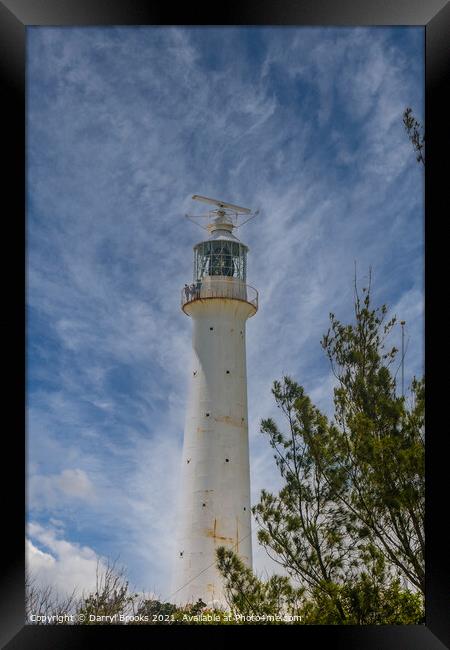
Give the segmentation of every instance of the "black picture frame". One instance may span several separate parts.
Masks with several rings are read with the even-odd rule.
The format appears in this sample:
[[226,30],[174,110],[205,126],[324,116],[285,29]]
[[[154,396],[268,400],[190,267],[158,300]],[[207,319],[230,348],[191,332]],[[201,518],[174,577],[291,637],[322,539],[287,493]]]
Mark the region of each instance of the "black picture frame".
[[99,648],[109,636],[124,647],[138,647],[143,635],[148,643],[187,641],[213,635],[224,645],[238,634],[255,643],[254,634],[266,633],[266,626],[42,626],[24,625],[25,441],[25,353],[24,338],[26,315],[24,304],[26,246],[25,237],[26,193],[25,164],[25,90],[26,30],[27,26],[150,25],[415,25],[425,27],[426,100],[425,106],[426,158],[425,181],[425,304],[426,308],[425,345],[427,385],[426,394],[426,626],[278,626],[272,629],[279,635],[295,635],[295,641],[307,648],[314,646],[364,650],[387,648],[436,650],[450,646],[450,628],[449,547],[446,534],[448,481],[445,417],[445,320],[441,315],[446,299],[437,286],[438,278],[444,277],[443,262],[446,258],[439,246],[446,239],[440,234],[448,213],[449,201],[445,183],[449,184],[448,125],[450,110],[444,94],[450,83],[450,4],[444,0],[394,0],[387,2],[372,0],[295,0],[223,2],[200,10],[190,3],[176,9],[164,3],[140,0],[0,0],[0,72],[4,114],[2,148],[4,174],[2,183],[3,225],[10,228],[4,236],[5,252],[13,252],[14,266],[8,263],[4,286],[11,290],[7,322],[11,329],[5,336],[6,347],[15,339],[17,347],[6,385],[8,392],[4,404],[10,405],[10,425],[3,428],[3,476],[8,476],[3,492],[3,548],[4,568],[1,575],[1,644],[7,648]]

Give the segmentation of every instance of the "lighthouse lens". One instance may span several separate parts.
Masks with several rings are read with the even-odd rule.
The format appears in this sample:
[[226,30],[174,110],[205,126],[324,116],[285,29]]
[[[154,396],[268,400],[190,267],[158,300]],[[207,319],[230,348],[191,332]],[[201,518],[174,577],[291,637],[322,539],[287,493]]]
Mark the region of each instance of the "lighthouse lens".
[[203,242],[196,246],[194,250],[194,280],[200,280],[206,276],[212,276],[233,277],[244,281],[246,277],[246,254],[247,250],[245,246],[237,242],[225,241],[221,240],[219,241],[213,241]]

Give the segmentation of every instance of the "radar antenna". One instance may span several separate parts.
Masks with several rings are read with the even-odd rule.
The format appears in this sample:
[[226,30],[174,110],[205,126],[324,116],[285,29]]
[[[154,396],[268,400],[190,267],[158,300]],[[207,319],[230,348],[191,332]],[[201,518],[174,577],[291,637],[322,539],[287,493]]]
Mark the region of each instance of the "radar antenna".
[[[184,216],[200,227],[209,231],[212,225],[222,223],[237,229],[259,214],[259,210],[252,213],[251,209],[239,206],[219,200],[195,194],[191,198],[217,207],[207,213],[200,215],[191,215],[187,214]],[[209,219],[208,225],[202,225],[195,219]],[[241,215],[252,215],[243,221],[239,222]]]

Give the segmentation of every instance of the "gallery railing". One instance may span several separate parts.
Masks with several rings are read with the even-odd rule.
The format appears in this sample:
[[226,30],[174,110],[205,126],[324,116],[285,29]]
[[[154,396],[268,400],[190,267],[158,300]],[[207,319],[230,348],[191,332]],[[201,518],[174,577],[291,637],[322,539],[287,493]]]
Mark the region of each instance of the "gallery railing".
[[188,303],[198,300],[213,298],[226,298],[246,301],[254,306],[257,311],[258,307],[258,293],[255,288],[238,279],[234,278],[211,276],[206,276],[200,283],[192,284],[182,289],[181,296],[181,306],[182,308]]

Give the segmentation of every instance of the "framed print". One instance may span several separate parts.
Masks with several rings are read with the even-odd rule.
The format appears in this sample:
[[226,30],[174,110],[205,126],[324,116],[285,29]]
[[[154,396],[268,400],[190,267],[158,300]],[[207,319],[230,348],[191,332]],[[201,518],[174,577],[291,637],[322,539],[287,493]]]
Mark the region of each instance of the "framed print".
[[5,433],[10,471],[5,491],[6,569],[2,578],[2,643],[7,648],[98,645],[112,632],[133,646],[141,635],[157,643],[172,635],[259,634],[262,623],[307,645],[327,642],[338,648],[448,648],[448,554],[445,532],[446,459],[442,427],[444,326],[436,283],[442,274],[439,231],[445,219],[444,181],[448,106],[443,91],[449,76],[449,5],[443,1],[380,3],[289,2],[229,5],[211,10],[170,10],[159,3],[4,0],[0,4],[3,97],[6,110],[4,195],[14,261],[11,330],[18,347],[10,388],[14,426]]

